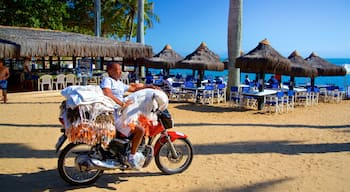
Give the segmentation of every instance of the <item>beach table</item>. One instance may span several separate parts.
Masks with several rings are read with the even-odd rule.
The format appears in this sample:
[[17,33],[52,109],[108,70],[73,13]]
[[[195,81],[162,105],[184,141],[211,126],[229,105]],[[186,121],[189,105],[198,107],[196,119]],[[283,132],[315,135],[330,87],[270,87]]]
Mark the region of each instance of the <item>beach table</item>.
[[258,110],[262,110],[264,106],[265,101],[265,97],[269,95],[273,95],[277,93],[277,90],[267,89],[263,89],[265,90],[260,92],[258,91],[252,91],[246,92],[242,92],[242,95],[247,96],[252,96],[257,98],[258,104]]
[[205,90],[205,86],[200,86],[202,87],[182,87],[182,90],[189,92],[189,94],[195,93],[194,94],[193,99],[195,103],[199,103],[199,96],[198,98],[199,93],[204,91]]

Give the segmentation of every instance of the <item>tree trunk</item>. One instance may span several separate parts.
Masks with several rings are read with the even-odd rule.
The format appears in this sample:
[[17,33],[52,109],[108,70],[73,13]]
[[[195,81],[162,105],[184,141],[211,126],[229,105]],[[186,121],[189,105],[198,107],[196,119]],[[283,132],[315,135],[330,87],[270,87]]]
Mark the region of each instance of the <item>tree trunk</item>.
[[[138,10],[137,8],[138,14],[137,31],[137,42],[143,44],[144,44],[144,0],[138,0]],[[145,67],[143,66],[139,66],[140,67],[140,71],[141,73],[140,75],[143,79],[146,75],[145,74]]]
[[235,59],[240,56],[241,38],[242,13],[242,4],[243,0],[230,0],[229,12],[228,27],[228,61],[229,59],[228,66],[228,89],[227,93],[229,94],[231,85],[232,86],[239,86],[240,82],[240,69],[235,67]]

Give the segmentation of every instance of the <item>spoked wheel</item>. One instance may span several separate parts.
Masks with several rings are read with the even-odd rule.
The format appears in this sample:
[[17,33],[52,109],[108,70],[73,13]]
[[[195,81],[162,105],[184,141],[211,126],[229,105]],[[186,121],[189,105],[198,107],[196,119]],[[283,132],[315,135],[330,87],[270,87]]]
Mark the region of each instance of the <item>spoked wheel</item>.
[[170,144],[168,142],[161,146],[158,152],[155,156],[155,161],[157,166],[163,173],[168,174],[173,174],[180,173],[186,170],[190,165],[192,161],[193,157],[193,149],[192,145],[188,139],[184,138],[179,138],[172,142],[175,148],[178,157],[174,157],[172,153]]
[[59,173],[63,180],[67,182],[72,185],[86,185],[94,183],[99,177],[103,172],[103,170],[91,169],[91,165],[89,168],[89,162],[90,164],[89,157],[100,158],[100,154],[92,147],[88,145],[84,144],[77,144],[71,143],[65,147],[62,151],[59,156],[58,163],[58,169]]

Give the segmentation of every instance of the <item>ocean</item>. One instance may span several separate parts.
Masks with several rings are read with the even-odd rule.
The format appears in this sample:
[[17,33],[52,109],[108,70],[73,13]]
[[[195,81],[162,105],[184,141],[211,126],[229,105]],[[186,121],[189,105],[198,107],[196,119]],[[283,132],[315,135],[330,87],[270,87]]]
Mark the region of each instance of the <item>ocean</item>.
[[[324,76],[316,77],[315,80],[315,84],[318,85],[335,85],[341,87],[346,87],[350,86],[350,74],[349,74],[345,76]],[[228,72],[229,71],[225,70],[223,71],[205,71],[204,76],[209,79],[213,79],[217,76],[223,77],[226,82],[228,78]],[[333,64],[341,66],[345,64],[350,64],[350,58],[328,58],[326,60]],[[181,73],[184,77],[187,75],[192,75],[192,70],[188,69],[170,69],[170,74],[172,75],[176,75],[177,73]],[[301,85],[310,84],[311,80],[310,78],[299,77],[295,77],[296,85],[297,86]],[[249,79],[255,79],[255,74],[249,73],[245,73],[241,72],[241,74],[240,78],[242,83],[244,82],[245,75],[249,75]],[[158,74],[160,71],[160,69],[148,69],[154,74]],[[288,76],[282,76],[282,82],[285,82],[289,81],[290,77]],[[266,74],[264,79],[268,80],[272,74]]]

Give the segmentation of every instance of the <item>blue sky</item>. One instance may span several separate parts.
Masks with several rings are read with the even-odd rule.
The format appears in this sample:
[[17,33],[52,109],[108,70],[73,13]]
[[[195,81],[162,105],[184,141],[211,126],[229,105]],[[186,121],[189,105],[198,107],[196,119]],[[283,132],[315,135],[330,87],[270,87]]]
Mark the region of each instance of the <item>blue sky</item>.
[[[270,41],[271,46],[283,55],[287,57],[290,53],[297,49],[303,57],[308,57],[312,51],[316,52],[320,57],[327,58],[350,58],[350,0],[243,0],[243,13],[242,38],[241,47],[244,52],[248,52],[257,46],[260,41],[266,38]],[[227,33],[229,0],[148,0],[155,3],[154,11],[160,18],[160,23],[154,23],[154,28],[146,30],[145,40],[145,44],[152,45],[154,53],[161,51],[166,44],[170,44],[174,50],[184,56],[191,53],[199,46],[201,42],[205,42],[211,50],[224,58],[227,57]]]

